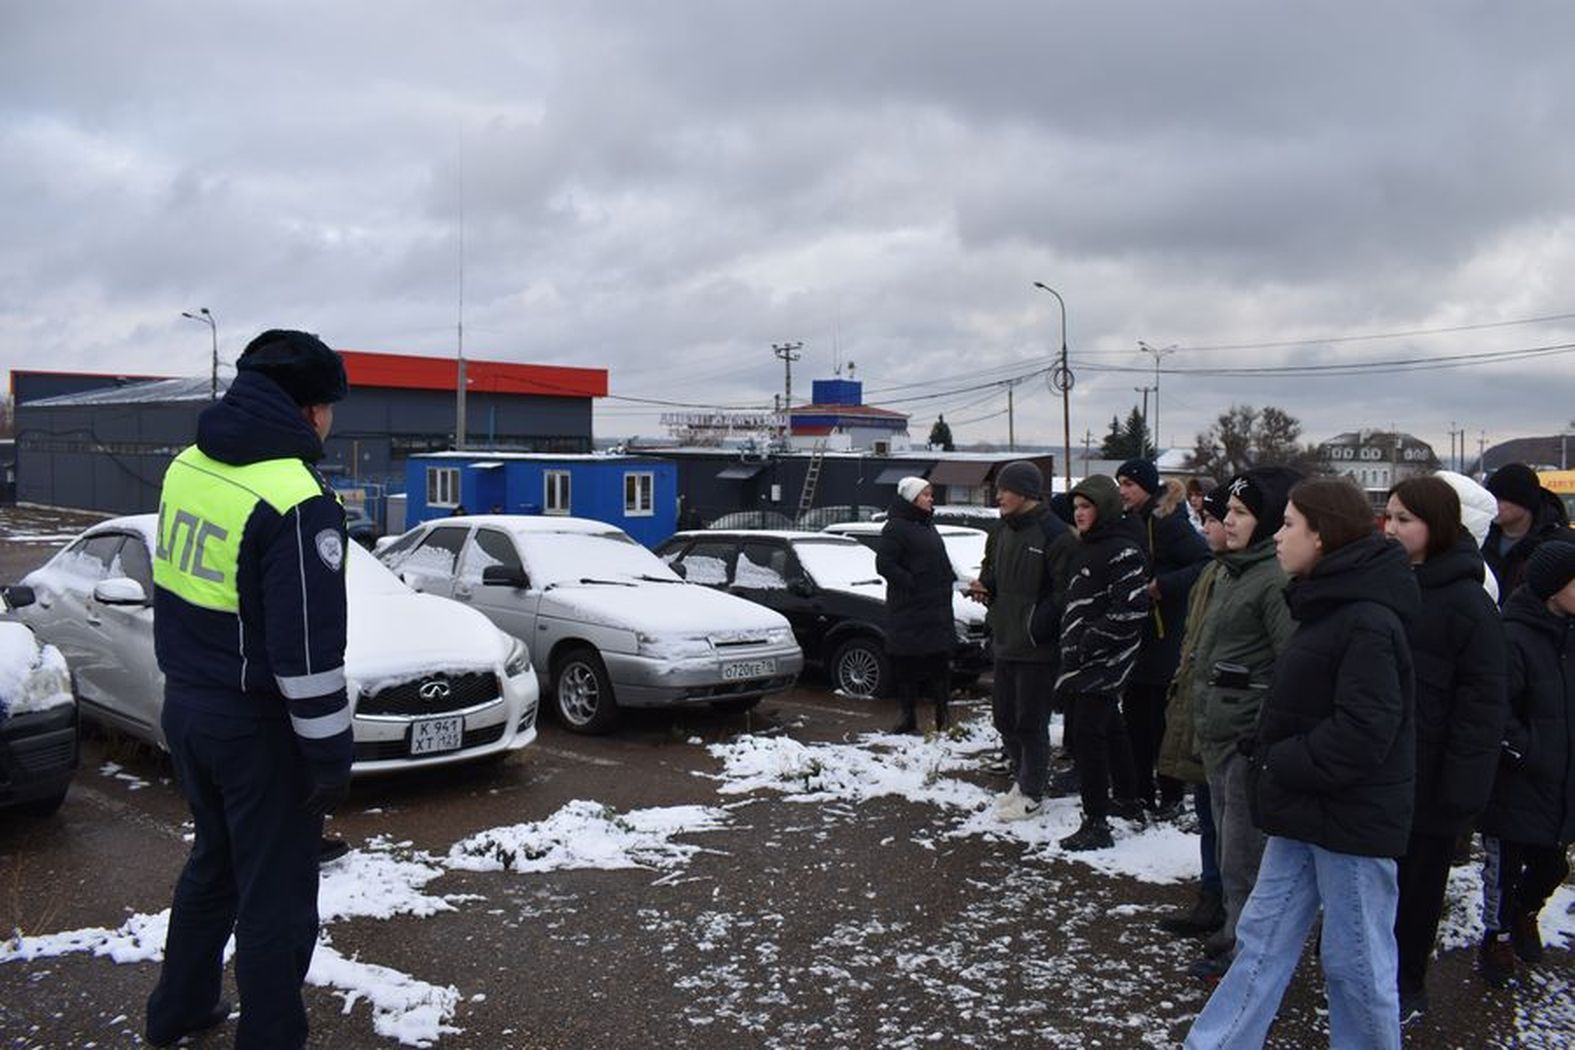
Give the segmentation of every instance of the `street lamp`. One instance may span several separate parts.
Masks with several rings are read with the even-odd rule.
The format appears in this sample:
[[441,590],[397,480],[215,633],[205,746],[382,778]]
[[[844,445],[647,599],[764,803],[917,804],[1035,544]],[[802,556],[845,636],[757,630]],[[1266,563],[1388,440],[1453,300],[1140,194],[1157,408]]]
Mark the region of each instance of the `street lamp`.
[[1159,433],[1159,384],[1160,362],[1163,357],[1175,352],[1179,349],[1175,344],[1162,348],[1156,348],[1139,339],[1138,344],[1140,351],[1153,355],[1155,366],[1155,376],[1153,389],[1154,395],[1154,423],[1152,429],[1153,441],[1157,456],[1162,448]]
[[207,324],[210,329],[212,344],[212,366],[210,388],[210,400],[217,400],[217,381],[218,361],[216,327],[216,321],[207,307],[201,307],[197,313],[183,311],[181,316]]
[[1070,492],[1072,486],[1070,466],[1070,439],[1069,392],[1075,380],[1067,362],[1066,316],[1064,301],[1059,293],[1042,282],[1034,281],[1033,285],[1055,297],[1060,307],[1061,331],[1061,343],[1058,363],[1052,367],[1050,375],[1051,390],[1057,390],[1062,394],[1063,408],[1064,440],[1063,451],[1066,491]]

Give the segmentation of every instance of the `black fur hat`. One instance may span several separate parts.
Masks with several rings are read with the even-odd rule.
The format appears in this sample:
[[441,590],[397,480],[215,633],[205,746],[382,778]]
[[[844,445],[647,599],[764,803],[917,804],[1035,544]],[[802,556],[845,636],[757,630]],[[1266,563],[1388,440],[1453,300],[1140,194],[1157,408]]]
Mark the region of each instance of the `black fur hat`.
[[273,380],[300,406],[327,404],[343,400],[348,394],[347,376],[341,357],[313,334],[291,330],[270,330],[262,333],[247,345],[237,362],[237,371],[255,371]]

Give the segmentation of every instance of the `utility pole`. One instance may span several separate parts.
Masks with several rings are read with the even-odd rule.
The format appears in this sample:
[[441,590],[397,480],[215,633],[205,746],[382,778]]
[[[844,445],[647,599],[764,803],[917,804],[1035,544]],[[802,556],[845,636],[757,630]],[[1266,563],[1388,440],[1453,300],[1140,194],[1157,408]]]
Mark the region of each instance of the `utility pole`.
[[783,361],[785,373],[783,407],[785,411],[791,412],[791,398],[792,384],[791,379],[792,363],[800,359],[801,355],[802,341],[793,343],[773,344],[772,349],[775,356]]
[[[1142,405],[1142,416],[1144,433],[1141,437],[1138,458],[1148,458],[1142,454],[1146,449],[1140,447],[1147,442],[1153,433],[1149,426],[1148,405],[1148,394],[1153,391],[1156,395],[1156,411],[1157,409],[1157,385],[1153,387],[1145,386],[1133,388],[1135,392],[1140,392],[1143,398]],[[1158,448],[1157,440],[1154,444],[1157,456]]]
[[1009,451],[1015,451],[1014,397],[1014,383],[1007,383],[1008,401],[1008,437]]
[[[1157,455],[1161,447],[1159,432],[1159,390],[1160,362],[1162,358],[1180,349],[1174,344],[1160,349],[1152,346],[1139,339],[1138,345],[1141,352],[1153,355],[1155,369],[1153,390],[1154,394],[1154,411],[1153,424],[1151,431],[1154,447]],[[1147,425],[1147,414],[1145,409],[1145,425]]]
[[[1086,471],[1086,463],[1091,454],[1091,444],[1094,436],[1091,429],[1085,429],[1084,444],[1084,462]],[[1070,455],[1070,450],[1068,449],[1066,454]]]
[[180,316],[204,323],[210,328],[211,344],[212,349],[211,362],[210,400],[217,400],[217,382],[218,360],[216,328],[216,320],[207,307],[201,307],[196,314],[184,310]]
[[1485,430],[1479,430],[1478,453],[1478,460],[1479,470],[1485,474],[1487,473],[1484,461],[1486,437]]

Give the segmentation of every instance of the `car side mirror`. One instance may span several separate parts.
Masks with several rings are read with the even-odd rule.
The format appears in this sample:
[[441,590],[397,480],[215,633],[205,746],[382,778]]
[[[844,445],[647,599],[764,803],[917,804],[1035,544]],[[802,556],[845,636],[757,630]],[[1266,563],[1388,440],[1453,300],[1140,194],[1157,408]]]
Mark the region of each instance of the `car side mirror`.
[[799,576],[794,578],[788,582],[788,588],[790,592],[799,597],[812,597],[816,590],[815,585],[806,577]]
[[94,587],[93,596],[100,603],[113,606],[148,606],[150,602],[140,583],[124,576],[101,581]]
[[687,580],[687,569],[685,565],[681,560],[668,563],[668,566],[674,573],[682,579]]
[[36,596],[32,587],[24,585],[10,585],[0,588],[0,599],[6,609],[16,610],[34,604],[36,600]]
[[498,565],[494,565],[483,568],[482,581],[483,586],[505,586],[522,589],[529,586],[529,578],[523,568]]

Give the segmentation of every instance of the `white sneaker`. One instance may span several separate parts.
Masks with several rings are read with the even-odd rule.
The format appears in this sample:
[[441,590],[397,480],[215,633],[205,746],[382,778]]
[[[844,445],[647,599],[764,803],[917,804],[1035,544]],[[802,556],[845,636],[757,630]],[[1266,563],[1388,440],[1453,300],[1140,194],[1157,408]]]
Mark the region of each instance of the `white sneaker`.
[[1008,790],[997,797],[994,803],[994,808],[999,811],[1005,808],[1016,800],[1023,797],[1022,793],[1018,784],[1014,782]]
[[1011,799],[997,809],[996,814],[999,819],[1006,822],[1014,822],[1028,819],[1036,815],[1041,810],[1041,802],[1020,794],[1015,798]]

